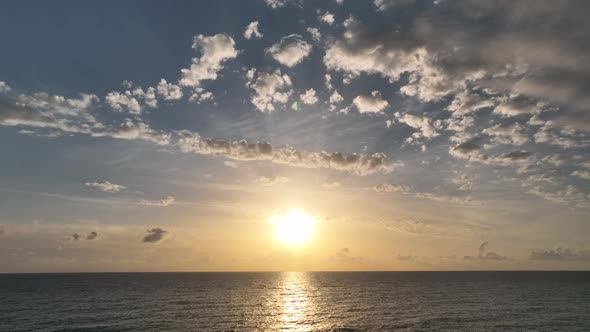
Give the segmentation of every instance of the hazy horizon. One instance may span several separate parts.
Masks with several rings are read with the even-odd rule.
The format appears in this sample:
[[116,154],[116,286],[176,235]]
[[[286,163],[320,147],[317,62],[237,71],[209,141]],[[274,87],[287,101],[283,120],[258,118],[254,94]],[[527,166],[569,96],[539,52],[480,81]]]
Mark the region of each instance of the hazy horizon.
[[590,76],[589,1],[476,1],[352,0],[152,1],[24,1],[6,2],[0,16],[0,154],[0,273],[87,272],[180,272],[493,271],[590,271]]

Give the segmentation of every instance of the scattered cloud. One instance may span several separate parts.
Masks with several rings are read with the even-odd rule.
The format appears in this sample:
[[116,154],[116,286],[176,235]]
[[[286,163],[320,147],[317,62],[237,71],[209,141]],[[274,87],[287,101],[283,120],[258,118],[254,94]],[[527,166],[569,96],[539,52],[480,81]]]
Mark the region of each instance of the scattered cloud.
[[250,39],[254,38],[259,39],[263,37],[263,35],[259,30],[259,23],[258,21],[254,21],[250,23],[249,23],[246,28],[243,34],[246,39]]
[[287,67],[292,67],[303,61],[311,52],[312,46],[303,40],[302,36],[296,34],[292,34],[283,38],[266,50],[266,53],[278,62]]
[[530,260],[553,261],[590,261],[590,250],[582,250],[578,251],[567,248],[562,247],[558,247],[553,249],[536,250],[532,252],[529,257]]
[[164,207],[168,206],[174,202],[175,198],[171,196],[158,200],[142,200],[137,203],[141,205],[151,206],[155,206]]
[[464,259],[469,260],[491,260],[498,261],[505,260],[508,258],[505,256],[503,256],[494,252],[486,252],[486,249],[488,245],[488,241],[485,241],[480,244],[477,256],[464,256]]
[[276,70],[273,72],[257,72],[254,68],[247,73],[248,81],[247,86],[255,91],[254,95],[251,96],[251,101],[260,112],[271,112],[275,110],[275,104],[285,104],[288,100],[292,92],[290,88],[292,83],[290,77],[285,74],[283,75],[280,70]]
[[312,88],[313,89],[308,89],[305,93],[300,95],[300,97],[301,101],[305,104],[311,105],[317,103],[318,99],[316,95],[316,93],[314,89]]
[[328,11],[326,11],[326,12],[318,17],[318,19],[322,22],[327,23],[325,24],[332,25],[335,21],[335,19],[334,14],[333,14]]
[[181,87],[177,85],[170,83],[168,83],[165,79],[161,79],[157,87],[157,91],[159,95],[160,95],[166,100],[178,100],[178,99],[182,98],[183,94]]
[[353,103],[356,107],[360,113],[381,113],[389,104],[387,101],[382,99],[379,91],[374,91],[369,95],[360,95],[354,98]]
[[288,178],[280,176],[262,176],[258,178],[257,177],[256,182],[265,186],[271,186],[276,184],[285,183],[290,181]]
[[88,233],[76,233],[72,234],[71,239],[75,241],[82,240],[93,240],[97,238],[98,236],[98,232],[94,231],[92,231]]
[[182,77],[179,83],[184,86],[198,87],[203,80],[215,80],[218,76],[218,72],[223,69],[223,64],[229,60],[237,57],[238,52],[235,48],[235,41],[229,35],[223,34],[217,34],[213,36],[198,35],[194,37],[192,48],[199,52],[200,56],[192,59],[191,67],[181,70]]
[[306,29],[306,30],[311,36],[314,41],[319,42],[321,39],[321,34],[318,28],[310,27]]
[[145,243],[158,243],[162,241],[168,237],[170,233],[167,231],[159,227],[155,228],[149,229],[147,231],[148,234],[143,237],[142,242]]
[[364,257],[360,256],[354,256],[349,248],[345,247],[346,248],[343,248],[335,254],[330,257],[333,260],[343,262],[355,262],[364,261],[365,259]]
[[118,92],[112,92],[108,93],[105,99],[107,103],[114,111],[121,112],[126,111],[132,114],[140,114],[142,110],[141,106],[137,100],[130,91],[126,91],[122,94]]
[[11,91],[11,87],[5,82],[4,81],[0,81],[0,93],[5,93]]
[[108,181],[103,181],[105,182],[86,182],[85,185],[90,187],[94,187],[105,192],[115,193],[127,188],[125,186],[112,183]]

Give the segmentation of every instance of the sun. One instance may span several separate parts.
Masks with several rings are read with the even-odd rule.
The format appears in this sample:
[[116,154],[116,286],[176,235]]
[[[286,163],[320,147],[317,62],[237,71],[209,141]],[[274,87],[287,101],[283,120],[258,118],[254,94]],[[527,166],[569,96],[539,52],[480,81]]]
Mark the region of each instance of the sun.
[[312,236],[314,227],[317,222],[317,220],[301,210],[293,209],[284,214],[279,214],[272,216],[269,220],[274,228],[276,238],[282,243],[288,245],[300,245],[308,241]]

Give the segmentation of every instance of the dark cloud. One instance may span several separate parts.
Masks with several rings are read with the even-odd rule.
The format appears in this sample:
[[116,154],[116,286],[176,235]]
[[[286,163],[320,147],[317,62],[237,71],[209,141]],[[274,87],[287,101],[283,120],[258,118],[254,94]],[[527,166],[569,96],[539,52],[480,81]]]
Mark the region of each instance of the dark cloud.
[[351,154],[347,155],[340,152],[314,152],[299,150],[289,146],[281,147],[276,147],[267,142],[250,143],[244,140],[236,141],[205,139],[194,133],[182,132],[183,137],[179,139],[178,144],[183,152],[191,152],[201,154],[218,155],[235,160],[266,160],[280,164],[285,164],[296,167],[313,168],[326,168],[351,172],[356,175],[366,175],[379,172],[388,173],[394,169],[396,164],[387,161],[387,156],[381,153],[369,154]]
[[168,236],[169,232],[161,228],[157,227],[157,228],[148,229],[147,231],[147,235],[143,237],[142,242],[147,243],[157,243],[163,240]]
[[71,235],[71,239],[75,241],[82,240],[93,240],[97,238],[99,234],[95,231],[92,231],[88,233],[75,233]]
[[590,261],[590,250],[586,250],[576,251],[568,248],[558,247],[556,249],[540,250],[532,252],[529,257],[530,260],[560,261]]
[[91,232],[86,234],[86,240],[93,240],[97,238],[98,237],[98,233],[94,231]]
[[469,260],[494,260],[498,261],[501,260],[505,260],[508,258],[507,257],[494,252],[485,252],[489,244],[486,240],[480,244],[480,245],[478,249],[478,255],[476,256],[466,255],[465,254],[464,259]]

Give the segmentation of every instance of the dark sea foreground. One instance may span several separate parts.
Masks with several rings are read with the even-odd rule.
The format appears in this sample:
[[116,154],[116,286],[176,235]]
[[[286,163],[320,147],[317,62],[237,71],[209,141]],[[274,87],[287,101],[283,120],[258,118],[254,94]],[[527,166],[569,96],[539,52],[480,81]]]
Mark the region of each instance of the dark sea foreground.
[[416,272],[294,273],[115,273],[93,274],[0,274],[0,331],[506,331],[590,331],[590,272]]

